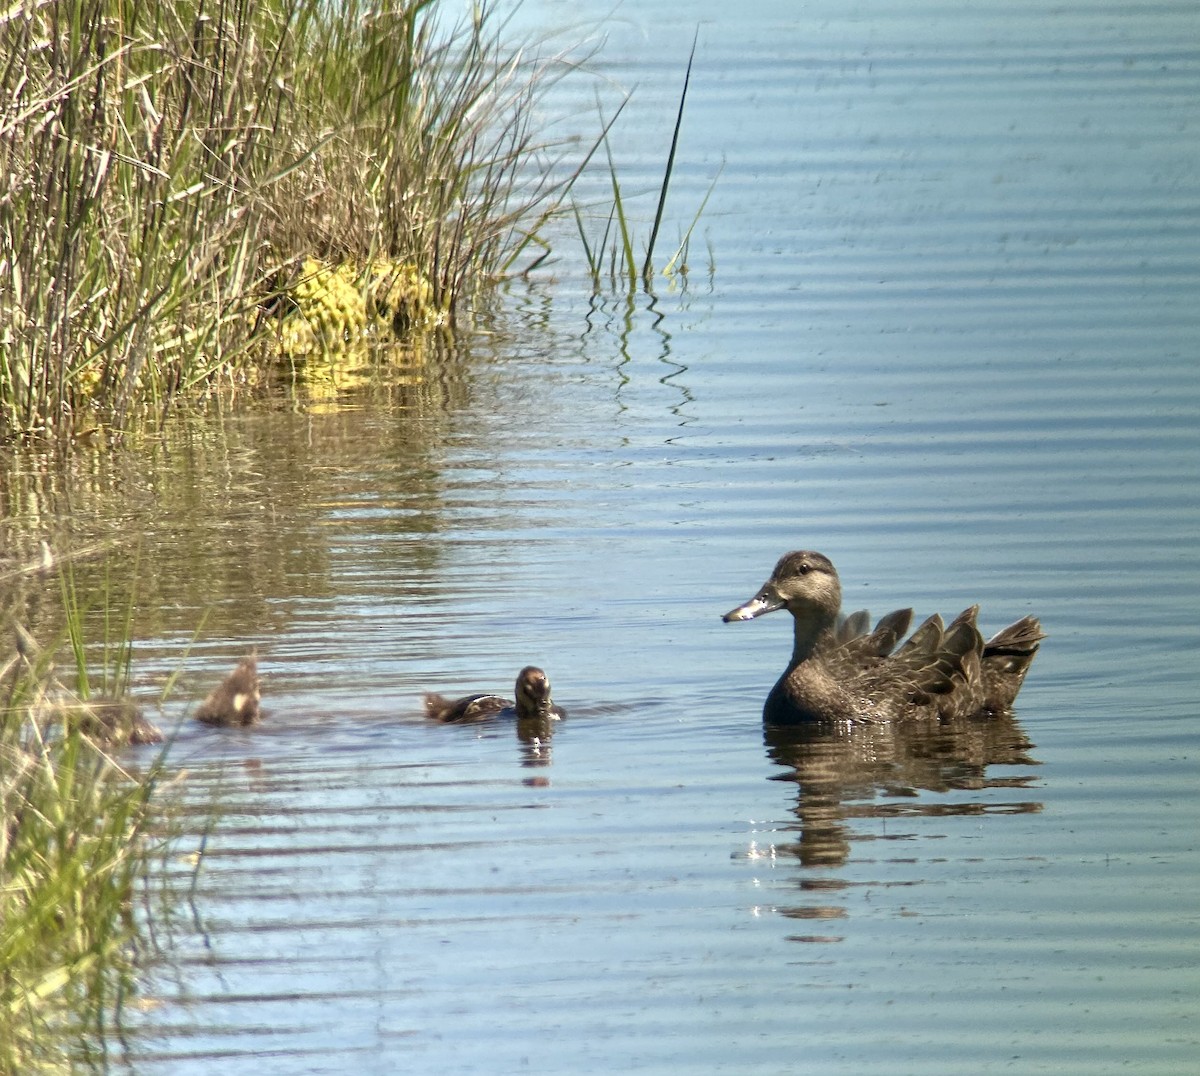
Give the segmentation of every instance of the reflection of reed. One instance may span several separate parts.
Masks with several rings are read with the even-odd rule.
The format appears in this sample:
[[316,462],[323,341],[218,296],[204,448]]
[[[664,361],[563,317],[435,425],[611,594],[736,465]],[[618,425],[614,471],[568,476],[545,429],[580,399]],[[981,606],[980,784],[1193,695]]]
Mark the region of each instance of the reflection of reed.
[[[799,842],[776,848],[777,853],[794,855],[804,867],[830,867],[845,864],[853,838],[848,819],[913,815],[948,815],[1037,812],[1042,808],[1037,801],[922,803],[920,793],[1028,787],[1032,775],[986,776],[987,766],[1037,766],[1029,751],[1033,746],[1011,713],[980,718],[969,718],[932,725],[917,722],[846,727],[816,726],[765,726],[764,737],[769,759],[789,770],[771,779],[796,783],[798,790],[795,812],[800,822]],[[887,797],[891,802],[877,802],[877,796]]]
[[649,354],[649,348],[636,345],[648,328],[655,346],[652,359],[667,372],[655,371],[658,384],[670,390],[674,400],[665,406],[670,414],[686,421],[688,406],[696,399],[684,378],[689,368],[674,357],[672,349],[672,334],[667,315],[660,308],[657,297],[653,292],[641,293],[631,290],[607,296],[594,292],[585,320],[586,326],[581,338],[585,358],[594,349],[607,363],[616,355],[613,395],[617,413],[624,412],[629,406],[625,401],[625,388],[633,381],[633,363],[643,354]]
[[[38,607],[49,577],[55,566],[51,551],[47,542],[35,543],[29,535],[22,541],[3,541],[0,546],[0,602],[0,623],[17,626],[17,649],[22,645],[22,633],[30,623],[36,624]],[[10,537],[0,532],[0,539]],[[4,668],[15,668],[15,664]]]
[[[37,444],[13,446],[0,463],[0,611],[41,635],[55,632],[56,602],[41,603],[42,591],[58,589],[51,573],[11,577],[18,567],[39,562],[44,542],[56,561],[71,560],[78,590],[89,599],[110,587],[137,591],[135,636],[192,636],[205,610],[207,635],[243,638],[249,625],[262,635],[287,618],[295,600],[337,598],[331,575],[331,547],[338,540],[338,517],[365,504],[376,509],[379,531],[422,537],[442,527],[445,481],[437,465],[437,447],[454,414],[470,405],[470,385],[461,373],[468,351],[442,357],[416,384],[382,382],[316,405],[303,415],[288,400],[265,412],[233,419],[218,413],[178,415],[155,438],[129,439],[113,450],[82,445],[65,457]],[[400,540],[388,555],[427,565],[437,557],[430,542]],[[82,556],[82,549],[107,550],[108,556]]]

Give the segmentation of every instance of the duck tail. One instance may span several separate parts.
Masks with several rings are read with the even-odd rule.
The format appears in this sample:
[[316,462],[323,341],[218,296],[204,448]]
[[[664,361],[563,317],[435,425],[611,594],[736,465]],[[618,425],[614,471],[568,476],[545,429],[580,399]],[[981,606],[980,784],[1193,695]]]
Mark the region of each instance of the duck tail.
[[999,632],[985,643],[982,657],[985,688],[985,707],[994,712],[1002,712],[1011,708],[1039,647],[1040,641],[1046,638],[1036,617],[1027,616]]
[[453,702],[442,695],[435,693],[425,693],[424,698],[424,708],[427,719],[444,721],[453,708]]
[[983,653],[985,658],[991,656],[1032,656],[1036,651],[1040,642],[1046,637],[1041,628],[1040,622],[1036,617],[1027,616],[1000,631],[985,643]]

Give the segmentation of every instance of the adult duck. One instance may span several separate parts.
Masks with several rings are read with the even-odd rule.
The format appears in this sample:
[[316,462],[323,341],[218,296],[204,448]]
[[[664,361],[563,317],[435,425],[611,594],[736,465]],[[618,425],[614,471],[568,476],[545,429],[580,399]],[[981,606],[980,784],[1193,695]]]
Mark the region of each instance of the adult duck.
[[518,675],[515,684],[515,702],[492,694],[476,694],[453,700],[436,693],[425,694],[425,715],[432,720],[450,723],[462,723],[477,722],[494,718],[515,718],[519,721],[559,721],[566,713],[553,703],[549,679],[543,669],[533,666],[525,666]]
[[841,588],[838,574],[828,557],[808,550],[784,554],[761,589],[748,601],[723,616],[725,622],[749,620],[772,611],[788,609],[794,621],[794,645],[790,663],[767,697],[762,716],[769,725],[814,722],[867,722],[906,719],[951,719],[1009,710],[1044,636],[1037,618],[1024,617],[985,642],[976,627],[978,605],[966,609],[947,628],[939,615],[931,616],[897,649],[911,622],[912,609],[898,610],[882,618],[871,631],[867,612],[857,612],[839,622]]

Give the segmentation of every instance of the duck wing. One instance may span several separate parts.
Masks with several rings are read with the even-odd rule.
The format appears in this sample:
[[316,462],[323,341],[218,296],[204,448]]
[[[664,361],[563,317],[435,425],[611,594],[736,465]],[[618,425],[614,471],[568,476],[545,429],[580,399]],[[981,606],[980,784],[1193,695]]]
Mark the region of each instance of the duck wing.
[[840,679],[850,678],[876,665],[891,654],[908,629],[912,616],[912,609],[895,610],[881,618],[873,630],[868,632],[869,616],[864,610],[847,617],[838,630],[835,647],[824,656],[829,672]]
[[885,657],[892,653],[909,628],[913,614],[912,608],[894,611],[882,617],[869,637],[872,656]]
[[963,717],[978,712],[982,706],[984,697],[980,659],[984,642],[975,624],[978,608],[972,607],[956,618],[946,630],[935,653],[935,661],[926,673],[928,680],[921,685],[932,697],[939,719],[949,719]]
[[836,640],[839,645],[849,642],[857,637],[864,635],[870,630],[870,619],[868,610],[860,610],[846,616],[837,627],[836,634]]
[[898,717],[955,717],[978,710],[982,704],[983,692],[980,662],[983,640],[974,624],[978,609],[972,607],[956,618],[948,628],[944,628],[942,618],[936,614],[928,618],[896,652],[860,674],[851,689],[869,697],[883,713]]

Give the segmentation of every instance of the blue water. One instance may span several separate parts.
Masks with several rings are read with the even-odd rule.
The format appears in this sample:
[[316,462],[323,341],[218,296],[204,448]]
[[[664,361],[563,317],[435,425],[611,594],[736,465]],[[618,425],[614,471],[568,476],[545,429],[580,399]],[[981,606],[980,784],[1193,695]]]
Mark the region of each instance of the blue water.
[[[231,734],[184,725],[172,750],[191,821],[179,855],[204,850],[194,896],[167,922],[115,1062],[142,1073],[697,1071],[751,1073],[1184,1073],[1200,1066],[1200,885],[1196,598],[1200,572],[1200,305],[1200,12],[1192,5],[765,4],[741,12],[716,3],[581,7],[527,2],[514,29],[602,25],[596,80],[567,80],[541,107],[574,132],[637,86],[613,138],[614,157],[644,242],[692,35],[700,34],[659,266],[717,179],[692,238],[686,277],[657,278],[653,293],[592,292],[567,223],[553,264],[505,290],[438,382],[442,408],[374,400],[193,423],[122,487],[156,605],[145,610],[136,676],[150,689],[178,667],[202,611],[210,616],[162,719],[171,725],[250,644],[260,651],[267,717],[261,729]],[[791,645],[784,615],[725,626],[719,616],[754,593],[781,552],[820,549],[840,568],[848,607],[950,614],[978,600],[985,633],[1033,612],[1048,632],[1012,724],[943,742],[884,735],[804,747],[764,743],[759,708]],[[570,717],[548,745],[521,744],[508,727],[429,727],[420,716],[422,691],[506,691],[527,662],[544,665]],[[578,188],[598,234],[609,188],[602,172]]]

